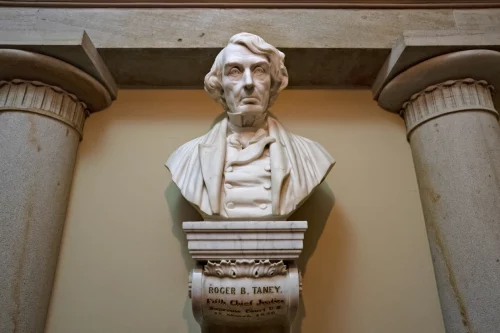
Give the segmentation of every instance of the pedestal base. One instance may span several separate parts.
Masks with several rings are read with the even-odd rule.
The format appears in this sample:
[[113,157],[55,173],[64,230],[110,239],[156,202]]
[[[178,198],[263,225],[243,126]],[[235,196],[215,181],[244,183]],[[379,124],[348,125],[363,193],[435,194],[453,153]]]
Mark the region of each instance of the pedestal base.
[[300,275],[294,261],[302,250],[304,233],[307,228],[307,221],[225,221],[221,222],[184,222],[183,228],[187,235],[189,251],[197,261],[197,266],[190,274],[189,294],[192,300],[193,313],[203,332],[217,333],[230,332],[232,327],[240,332],[247,330],[253,332],[290,332],[290,326],[297,312],[301,282]]

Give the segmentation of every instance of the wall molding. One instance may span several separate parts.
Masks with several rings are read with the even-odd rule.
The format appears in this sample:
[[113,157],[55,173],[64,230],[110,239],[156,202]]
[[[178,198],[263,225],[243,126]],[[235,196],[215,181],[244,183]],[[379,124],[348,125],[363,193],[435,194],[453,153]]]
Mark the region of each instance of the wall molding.
[[182,1],[156,0],[82,0],[78,1],[58,0],[47,1],[41,0],[0,0],[0,7],[38,7],[61,8],[303,8],[312,9],[316,8],[333,9],[433,9],[500,8],[500,3],[495,0],[469,1],[440,1],[436,0],[422,1],[399,1],[395,0],[377,1],[368,0],[346,1],[333,0],[313,1],[285,1],[287,0],[269,2],[260,0],[248,0],[204,1],[192,1],[188,0]]

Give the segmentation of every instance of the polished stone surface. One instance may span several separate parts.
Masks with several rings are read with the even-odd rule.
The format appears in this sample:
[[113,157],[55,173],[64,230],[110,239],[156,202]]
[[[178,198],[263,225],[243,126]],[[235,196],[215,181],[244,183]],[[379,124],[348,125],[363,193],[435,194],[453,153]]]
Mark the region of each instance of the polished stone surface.
[[261,260],[224,260],[216,263],[209,262],[203,267],[195,268],[191,274],[190,296],[193,303],[193,312],[196,319],[202,328],[202,332],[223,332],[223,330],[213,328],[213,326],[221,326],[232,327],[234,331],[239,327],[251,328],[253,332],[268,332],[276,326],[281,327],[281,332],[290,332],[290,325],[296,315],[299,303],[300,277],[298,270],[292,262]]
[[197,262],[197,267],[190,274],[189,295],[192,300],[193,313],[203,332],[226,332],[223,327],[245,327],[253,332],[290,332],[290,328],[298,309],[301,278],[294,261],[302,251],[304,234],[307,228],[307,221],[202,221],[198,222],[183,222],[183,228],[187,236],[189,252]]
[[307,221],[206,221],[202,222],[183,222],[183,229],[187,237],[189,253],[197,260],[232,259],[282,259],[286,260],[297,259],[303,249],[303,240],[307,225]]

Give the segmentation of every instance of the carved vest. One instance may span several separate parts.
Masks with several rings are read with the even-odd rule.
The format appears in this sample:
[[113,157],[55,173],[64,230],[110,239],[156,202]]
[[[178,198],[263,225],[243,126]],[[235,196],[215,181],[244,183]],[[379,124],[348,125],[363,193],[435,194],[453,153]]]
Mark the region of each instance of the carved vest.
[[[251,162],[241,165],[234,165],[226,166],[224,172],[223,187],[221,205],[221,215],[228,218],[242,218],[250,216],[258,217],[272,215],[271,186],[271,170],[270,163],[269,150],[267,147],[261,156]],[[237,154],[238,150],[233,147],[228,147],[227,152],[228,160],[231,160],[231,154]]]

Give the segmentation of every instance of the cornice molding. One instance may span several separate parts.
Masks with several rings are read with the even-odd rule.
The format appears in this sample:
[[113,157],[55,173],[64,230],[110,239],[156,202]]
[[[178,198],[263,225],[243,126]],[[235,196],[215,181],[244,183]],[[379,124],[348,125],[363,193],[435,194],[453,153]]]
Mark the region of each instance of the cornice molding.
[[[195,260],[208,260],[215,261],[248,259],[249,260],[293,260],[298,258],[303,248],[303,239],[307,226],[307,221],[271,221],[238,221],[234,222],[222,221],[197,221],[193,222],[183,222],[183,229],[187,237],[189,252]],[[230,269],[231,265],[227,263],[224,267]]]
[[[123,9],[104,9],[100,10],[51,8],[4,8],[0,12],[0,20],[5,28],[0,37],[1,47],[18,49],[20,42],[13,44],[24,31],[33,30],[26,39],[25,50],[39,53],[63,60],[91,74],[101,82],[103,77],[92,74],[99,71],[91,54],[101,57],[100,62],[109,69],[110,74],[121,88],[176,89],[203,89],[203,81],[216,56],[235,32],[248,31],[262,35],[286,54],[285,64],[290,77],[289,88],[324,88],[370,87],[391,51],[391,47],[401,34],[426,27],[427,35],[405,35],[403,51],[397,60],[398,68],[388,67],[388,75],[383,76],[381,88],[400,71],[429,58],[450,52],[473,48],[500,49],[500,34],[495,34],[500,25],[496,19],[500,13],[500,9],[479,10],[348,10],[294,9],[285,10],[263,9]],[[95,52],[86,52],[82,38],[57,37],[63,32],[78,31],[86,30],[95,46]],[[88,59],[81,65],[69,61],[81,58],[74,53]],[[60,84],[55,84],[76,95],[83,100],[82,96]],[[411,93],[393,111],[398,112]],[[43,43],[37,41],[39,35],[46,36]],[[270,22],[279,29],[269,29]],[[68,38],[73,47],[66,47]],[[51,84],[47,80],[36,79]]]
[[328,0],[320,1],[273,1],[273,2],[249,0],[230,1],[188,1],[148,0],[83,0],[78,1],[58,0],[49,1],[29,0],[20,1],[14,0],[0,0],[0,6],[9,7],[39,7],[62,8],[274,8],[343,9],[442,9],[475,8],[500,8],[500,3],[495,0],[471,1],[428,1],[424,2],[418,1],[373,1],[369,0],[347,1]]

